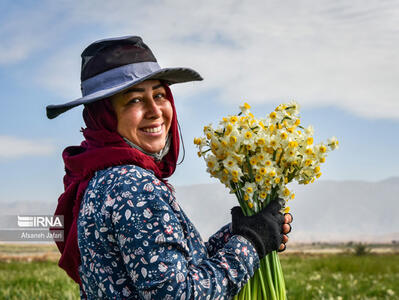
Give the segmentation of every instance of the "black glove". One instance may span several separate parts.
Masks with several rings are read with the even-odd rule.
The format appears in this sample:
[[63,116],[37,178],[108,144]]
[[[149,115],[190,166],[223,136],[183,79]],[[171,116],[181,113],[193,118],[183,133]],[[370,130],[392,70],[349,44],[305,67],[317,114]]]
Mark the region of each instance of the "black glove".
[[251,216],[245,216],[239,206],[233,207],[231,211],[232,217],[232,233],[235,235],[241,235],[250,241],[254,246],[258,253],[260,259],[274,250],[278,250],[283,240],[282,226],[284,222],[284,216],[280,211],[282,207],[279,200],[270,203],[261,211]]

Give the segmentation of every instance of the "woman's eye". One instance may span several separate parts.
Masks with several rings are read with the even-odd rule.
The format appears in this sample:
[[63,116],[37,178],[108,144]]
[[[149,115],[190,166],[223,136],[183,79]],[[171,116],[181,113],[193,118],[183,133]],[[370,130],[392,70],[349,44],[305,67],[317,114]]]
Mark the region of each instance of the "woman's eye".
[[157,93],[159,94],[156,94],[154,98],[159,99],[165,98],[165,94],[161,93]]
[[138,103],[142,100],[139,98],[132,98],[134,99],[130,99],[128,103],[130,104],[137,103]]

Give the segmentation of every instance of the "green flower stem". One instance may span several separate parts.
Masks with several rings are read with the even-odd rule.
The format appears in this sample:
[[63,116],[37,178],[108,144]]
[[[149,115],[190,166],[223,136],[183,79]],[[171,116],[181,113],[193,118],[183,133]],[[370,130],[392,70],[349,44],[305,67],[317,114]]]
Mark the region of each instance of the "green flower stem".
[[271,300],[277,300],[275,291],[274,286],[272,275],[271,268],[268,257],[266,256],[261,262],[263,263],[263,267],[266,272],[266,278],[268,286],[268,289],[270,293],[269,295]]
[[[265,281],[264,276],[265,278],[264,269],[262,268],[263,267],[259,268],[257,272],[258,272],[259,275],[260,289],[259,289],[261,293],[265,298],[267,297]],[[262,299],[261,297],[260,299]]]
[[278,281],[280,286],[280,299],[286,299],[285,288],[285,283],[282,269],[280,261],[278,257],[277,251],[273,253],[274,257],[274,260],[276,265],[277,265],[279,277]]

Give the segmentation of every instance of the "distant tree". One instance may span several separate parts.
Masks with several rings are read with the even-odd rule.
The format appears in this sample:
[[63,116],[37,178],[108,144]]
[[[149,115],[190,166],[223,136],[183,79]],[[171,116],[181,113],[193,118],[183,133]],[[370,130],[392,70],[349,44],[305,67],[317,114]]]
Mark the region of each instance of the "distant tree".
[[353,244],[354,254],[358,256],[360,256],[368,254],[371,252],[371,248],[368,247],[366,243],[364,243],[358,242],[360,243],[355,243]]

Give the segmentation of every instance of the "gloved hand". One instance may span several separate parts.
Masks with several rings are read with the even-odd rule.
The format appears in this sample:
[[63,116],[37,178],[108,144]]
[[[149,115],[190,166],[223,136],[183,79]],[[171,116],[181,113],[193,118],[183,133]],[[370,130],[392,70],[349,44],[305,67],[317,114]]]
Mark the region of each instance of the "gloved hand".
[[[258,253],[260,259],[274,250],[278,250],[283,242],[283,225],[286,219],[280,211],[282,207],[278,200],[270,203],[261,211],[252,216],[245,216],[239,206],[234,207],[231,211],[232,217],[232,233],[235,235],[241,235],[250,241],[254,246]],[[284,240],[288,240],[286,236]],[[285,249],[285,243],[283,250]]]

